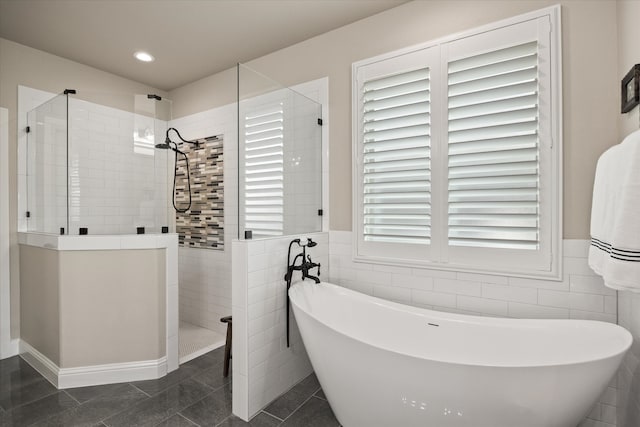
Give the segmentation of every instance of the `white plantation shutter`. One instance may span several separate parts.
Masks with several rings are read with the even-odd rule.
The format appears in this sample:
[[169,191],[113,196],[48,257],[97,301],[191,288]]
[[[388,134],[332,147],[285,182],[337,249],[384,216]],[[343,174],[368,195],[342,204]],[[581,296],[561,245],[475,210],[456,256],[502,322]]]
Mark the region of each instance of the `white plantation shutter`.
[[560,278],[561,216],[561,115],[559,7],[552,7],[430,44],[426,47],[408,48],[354,64],[354,243],[356,260],[433,268],[550,278]]
[[430,115],[429,92],[429,68],[423,68],[399,74],[367,81],[363,84],[363,187],[364,241],[426,244],[430,243]]
[[508,271],[512,273],[539,275],[559,274],[557,264],[553,262],[553,252],[559,253],[560,202],[558,197],[561,180],[558,170],[558,149],[552,150],[552,129],[560,114],[560,103],[552,99],[551,29],[549,16],[542,16],[443,44],[443,70],[446,75],[446,96],[442,103],[447,118],[443,133],[446,148],[442,160],[446,172],[441,184],[446,189],[446,233],[443,244],[443,257],[449,265],[489,271]]
[[539,202],[538,75],[537,41],[522,44],[450,62],[448,68],[448,245],[517,249],[537,249],[539,244]]
[[245,142],[244,149],[244,168],[245,172],[244,193],[245,230],[251,230],[254,238],[258,237],[279,236],[283,234],[284,162],[284,113],[283,104],[279,102],[254,109],[245,116],[244,127]]
[[438,120],[432,113],[432,100],[434,93],[433,81],[438,79],[439,53],[437,48],[425,48],[403,55],[398,55],[383,61],[374,61],[359,67],[354,66],[354,105],[358,105],[353,117],[355,125],[354,164],[354,230],[357,254],[367,257],[384,259],[390,256],[401,262],[405,260],[419,261],[430,256],[433,241],[432,230],[432,152],[432,124]]

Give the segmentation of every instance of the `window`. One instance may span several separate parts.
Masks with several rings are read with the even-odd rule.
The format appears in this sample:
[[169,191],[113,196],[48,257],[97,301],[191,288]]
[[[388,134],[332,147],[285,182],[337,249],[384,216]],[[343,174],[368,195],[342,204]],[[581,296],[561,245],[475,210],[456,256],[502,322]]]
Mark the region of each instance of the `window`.
[[508,274],[557,278],[560,247],[560,119],[559,6],[515,18],[458,36],[359,62],[353,65],[354,129],[354,232],[356,260]]

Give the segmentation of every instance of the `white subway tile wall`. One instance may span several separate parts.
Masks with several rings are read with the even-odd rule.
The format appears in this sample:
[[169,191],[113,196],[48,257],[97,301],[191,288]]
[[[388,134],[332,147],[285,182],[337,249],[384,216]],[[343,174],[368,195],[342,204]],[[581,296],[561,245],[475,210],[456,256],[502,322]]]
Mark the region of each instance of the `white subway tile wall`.
[[[314,262],[321,263],[321,278],[328,279],[329,244],[328,233],[315,233],[307,235],[291,236],[251,241],[233,241],[233,277],[234,361],[233,366],[234,414],[246,420],[313,371],[304,347],[293,314],[291,318],[290,337],[291,347],[286,348],[286,285],[283,279],[286,271],[287,253],[290,241],[297,237],[304,239],[310,237],[319,244],[307,250]],[[293,284],[300,282],[300,272],[294,272]],[[291,248],[295,256],[301,249],[295,245]],[[244,394],[237,390],[247,390]]]
[[231,314],[231,282],[230,265],[231,257],[228,250],[222,251],[183,247],[179,247],[178,251],[179,275],[179,306],[180,321],[199,326],[224,334],[226,330],[226,324],[220,323],[220,318]]
[[[180,320],[224,334],[227,326],[220,322],[220,318],[231,314],[231,241],[237,237],[237,140],[236,109],[234,105],[227,105],[170,121],[169,125],[176,128],[185,139],[195,139],[207,136],[221,135],[223,139],[224,197],[224,250],[217,250],[197,248],[179,247],[179,284]],[[171,159],[169,170],[169,186],[172,186],[173,174],[173,160]]]
[[[352,261],[352,232],[330,231],[329,236],[329,281],[354,290],[405,304],[436,310],[476,315],[522,318],[590,319],[616,323],[616,292],[605,287],[601,278],[588,267],[587,260],[589,240],[567,240],[563,241],[564,259],[564,277],[562,281],[552,281],[502,276],[390,266]],[[617,379],[615,378],[580,427],[616,427],[616,413]],[[635,314],[636,334],[640,334],[640,314]],[[636,351],[628,360],[640,361],[640,351]],[[640,313],[640,298],[637,298],[635,313]],[[636,394],[635,406],[639,409],[640,394]],[[640,410],[636,409],[634,414],[640,414]]]
[[640,425],[640,327],[640,294],[626,291],[618,293],[618,304],[619,324],[629,330],[633,336],[634,342],[631,348],[627,354],[618,373],[618,384],[617,407],[616,413],[612,413],[611,408],[606,408],[608,415],[612,418],[617,420],[617,427],[635,427]]

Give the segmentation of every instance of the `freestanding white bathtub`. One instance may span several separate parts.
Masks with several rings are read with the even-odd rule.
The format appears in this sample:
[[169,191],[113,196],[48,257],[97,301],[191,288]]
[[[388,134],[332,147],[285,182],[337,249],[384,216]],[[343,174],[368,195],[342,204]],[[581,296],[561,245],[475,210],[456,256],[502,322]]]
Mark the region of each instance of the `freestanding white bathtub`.
[[504,319],[453,314],[412,307],[368,296],[332,284],[303,282],[291,287],[289,294],[302,338],[320,383],[339,422],[346,427],[416,427],[576,427],[610,382],[632,341],[631,333],[616,325],[597,321]]

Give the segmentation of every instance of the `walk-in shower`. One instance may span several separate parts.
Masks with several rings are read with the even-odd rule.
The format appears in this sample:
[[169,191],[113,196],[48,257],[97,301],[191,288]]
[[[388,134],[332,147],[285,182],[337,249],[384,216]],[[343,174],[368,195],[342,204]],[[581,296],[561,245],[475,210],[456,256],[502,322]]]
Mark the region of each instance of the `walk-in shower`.
[[[145,319],[129,319],[133,323],[155,325],[153,331],[140,332],[137,346],[155,334],[166,334],[161,343],[150,347],[165,349],[164,359],[169,371],[205,350],[221,345],[224,341],[223,331],[216,331],[212,324],[200,321],[208,307],[185,303],[180,310],[179,298],[190,295],[188,279],[194,271],[182,247],[217,249],[217,240],[210,237],[201,239],[204,228],[217,238],[222,186],[221,159],[222,135],[209,136],[186,126],[186,133],[172,125],[172,102],[155,95],[87,93],[80,90],[54,95],[28,88],[21,88],[20,99],[36,104],[25,112],[22,127],[19,197],[22,216],[19,227],[22,245],[39,245],[40,249],[91,251],[93,255],[102,254],[103,265],[118,257],[116,250],[134,259],[156,250],[163,259],[165,271],[146,275],[162,286],[161,294],[147,288],[148,298],[138,311],[132,307],[141,304],[140,295],[133,300],[127,298],[139,288],[140,278],[132,273],[128,279],[130,292],[121,292],[122,301],[107,311],[114,314],[132,304],[127,313],[144,312],[157,305],[159,312]],[[32,250],[24,250],[24,265],[38,263]],[[139,330],[135,325],[122,324],[122,337]],[[155,271],[154,267],[139,261],[138,268]],[[111,269],[114,275],[125,270],[115,263]],[[91,283],[96,281],[87,276],[84,280]],[[183,278],[188,286],[178,285]]]

